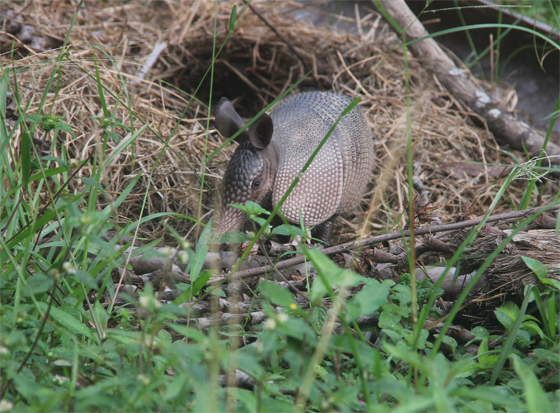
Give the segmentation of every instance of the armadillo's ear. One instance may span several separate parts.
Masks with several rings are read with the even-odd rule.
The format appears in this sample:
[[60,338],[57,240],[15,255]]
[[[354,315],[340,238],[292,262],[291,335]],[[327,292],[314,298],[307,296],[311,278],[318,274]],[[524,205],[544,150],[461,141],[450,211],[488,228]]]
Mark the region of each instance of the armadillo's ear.
[[[229,138],[245,126],[245,122],[235,110],[231,102],[226,98],[222,98],[218,104],[215,113],[215,121],[217,129],[224,137]],[[238,135],[235,140],[238,142],[248,139],[248,136],[245,132]]]
[[258,118],[253,124],[249,126],[249,138],[251,142],[257,149],[261,150],[268,146],[271,140],[273,133],[273,125],[271,117],[265,113]]

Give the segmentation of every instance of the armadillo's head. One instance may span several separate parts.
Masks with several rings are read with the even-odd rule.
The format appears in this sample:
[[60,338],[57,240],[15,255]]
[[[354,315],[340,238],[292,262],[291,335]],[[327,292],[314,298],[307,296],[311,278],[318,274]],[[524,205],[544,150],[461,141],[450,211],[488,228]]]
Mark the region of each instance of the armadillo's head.
[[[222,184],[222,210],[220,222],[218,228],[218,234],[223,234],[229,231],[238,231],[243,227],[247,219],[246,213],[229,205],[238,204],[244,205],[249,200],[259,204],[271,193],[273,187],[277,160],[273,145],[269,145],[273,130],[272,122],[269,116],[265,114],[237,136],[236,140],[239,144],[227,167]],[[224,136],[229,138],[245,127],[245,123],[227,99],[221,99],[216,111],[216,125],[218,129]]]

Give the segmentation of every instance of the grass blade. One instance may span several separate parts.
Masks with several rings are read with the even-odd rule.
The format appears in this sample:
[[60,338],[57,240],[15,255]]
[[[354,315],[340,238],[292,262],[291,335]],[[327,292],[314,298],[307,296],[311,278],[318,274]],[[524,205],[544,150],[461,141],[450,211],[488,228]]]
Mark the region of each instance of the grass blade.
[[522,324],[524,316],[525,316],[528,304],[531,298],[534,286],[529,285],[525,291],[525,296],[517,317],[512,327],[508,332],[508,336],[504,344],[493,370],[492,376],[490,381],[490,385],[495,385],[496,382],[502,371],[504,365],[511,352],[517,336]]

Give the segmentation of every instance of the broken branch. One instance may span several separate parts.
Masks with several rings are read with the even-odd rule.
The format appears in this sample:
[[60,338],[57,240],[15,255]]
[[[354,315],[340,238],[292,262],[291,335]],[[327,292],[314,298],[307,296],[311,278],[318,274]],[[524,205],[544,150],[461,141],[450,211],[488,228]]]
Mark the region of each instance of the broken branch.
[[549,161],[554,164],[560,163],[560,146],[548,141],[543,135],[513,115],[502,110],[494,103],[486,92],[476,84],[476,80],[472,74],[466,67],[458,68],[453,61],[449,58],[432,38],[426,38],[429,34],[403,0],[379,0],[379,4],[383,6],[388,14],[401,27],[396,27],[408,40],[407,46],[426,68],[435,74],[442,84],[454,95],[478,115],[482,117],[499,142],[508,144],[511,148],[521,151],[527,150],[532,155],[539,155],[543,149],[550,156]]

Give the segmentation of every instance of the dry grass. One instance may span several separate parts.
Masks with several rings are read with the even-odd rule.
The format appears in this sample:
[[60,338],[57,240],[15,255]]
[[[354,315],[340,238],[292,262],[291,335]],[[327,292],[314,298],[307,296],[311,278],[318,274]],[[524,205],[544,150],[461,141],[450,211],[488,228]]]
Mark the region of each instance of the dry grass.
[[[366,211],[371,210],[371,232],[389,231],[406,222],[402,215],[407,196],[406,171],[406,114],[410,114],[415,161],[421,162],[423,183],[430,191],[438,214],[444,222],[452,220],[469,206],[469,213],[484,214],[503,181],[492,165],[511,165],[515,161],[500,149],[489,132],[471,123],[467,110],[443,89],[410,55],[406,70],[402,51],[394,45],[398,40],[374,11],[357,22],[359,30],[355,36],[328,27],[316,28],[292,19],[290,13],[304,6],[289,2],[253,2],[255,7],[301,56],[306,65],[253,13],[238,2],[225,2],[218,5],[206,0],[186,2],[128,2],[92,0],[80,10],[69,38],[70,49],[58,64],[60,49],[39,51],[21,46],[11,61],[9,50],[13,34],[2,39],[2,68],[16,71],[22,107],[28,106],[27,114],[36,113],[44,93],[48,94],[43,111],[62,116],[73,128],[74,135],[61,131],[51,149],[54,156],[85,160],[94,150],[100,159],[106,159],[119,143],[110,140],[103,150],[103,131],[97,118],[103,117],[95,74],[96,60],[111,115],[132,131],[115,127],[122,140],[145,124],[149,127],[105,169],[102,184],[109,198],[116,197],[139,172],[143,176],[113,218],[121,224],[149,214],[172,211],[206,222],[213,211],[221,177],[233,145],[204,162],[223,142],[208,120],[208,101],[224,96],[234,99],[242,114],[250,117],[311,70],[313,74],[302,83],[302,89],[323,88],[362,97],[361,105],[376,136],[377,162],[370,192],[362,204],[362,211],[343,219],[338,229],[344,239],[357,234]],[[61,43],[69,29],[76,7],[68,2],[37,1],[4,3],[4,14],[12,13],[4,23],[15,20],[34,26],[38,37],[49,36]],[[165,221],[184,236],[193,238],[194,220],[163,218],[143,224],[139,234],[149,240],[166,234]],[[215,24],[217,29],[216,48],[221,47],[226,37],[230,12],[234,3],[238,6],[238,24],[216,61],[212,93],[209,81],[200,82],[212,61]],[[513,183],[496,212],[508,211],[521,198],[525,182]],[[166,41],[167,46],[143,79],[139,75],[155,46]],[[91,176],[91,167],[85,166],[70,184],[71,191],[85,190],[80,177]],[[43,89],[53,70],[58,71],[50,91]],[[544,204],[555,188],[541,189]],[[406,76],[410,82],[410,105],[406,99]],[[17,133],[10,145],[17,150],[20,141]],[[112,199],[99,198],[100,209]],[[205,185],[201,193],[202,171]]]

